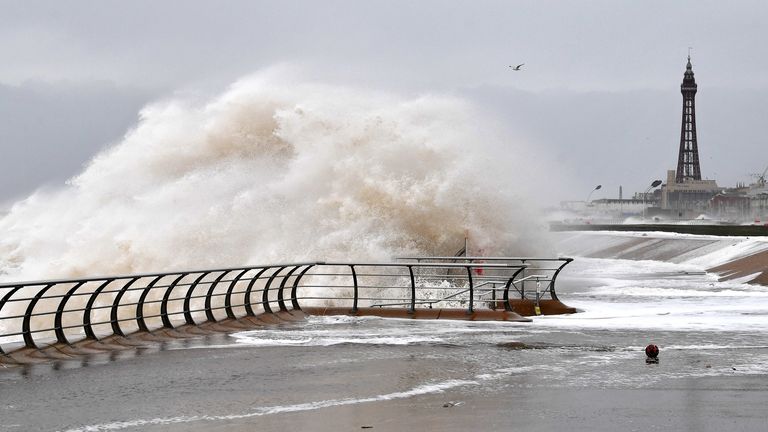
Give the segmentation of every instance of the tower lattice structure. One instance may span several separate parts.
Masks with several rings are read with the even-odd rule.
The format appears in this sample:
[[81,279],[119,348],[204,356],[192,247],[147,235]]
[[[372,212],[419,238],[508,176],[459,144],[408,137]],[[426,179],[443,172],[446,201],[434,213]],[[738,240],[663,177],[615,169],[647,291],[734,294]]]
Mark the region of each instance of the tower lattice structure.
[[683,96],[683,103],[681,133],[678,162],[676,173],[676,183],[682,183],[687,180],[701,180],[696,128],[695,103],[695,95],[697,91],[697,85],[694,78],[690,56],[689,54],[683,81],[681,85],[681,92]]

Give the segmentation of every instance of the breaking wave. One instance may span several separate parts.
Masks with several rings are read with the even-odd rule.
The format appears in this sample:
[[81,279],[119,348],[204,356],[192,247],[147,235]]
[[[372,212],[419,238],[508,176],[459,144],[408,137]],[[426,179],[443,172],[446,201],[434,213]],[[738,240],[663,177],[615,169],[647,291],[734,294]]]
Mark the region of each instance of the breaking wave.
[[490,124],[471,105],[457,98],[429,95],[409,98],[363,90],[309,83],[286,82],[265,71],[237,82],[219,96],[203,102],[177,99],[150,104],[141,111],[137,125],[119,142],[99,154],[59,191],[39,191],[13,206],[0,221],[0,270],[3,279],[34,279],[200,267],[324,259],[386,260],[397,254],[452,254],[462,246],[467,232],[475,249],[490,254],[540,253],[541,239],[528,204],[514,189],[524,189],[525,166],[516,160],[514,148],[499,153],[500,139],[488,130]]

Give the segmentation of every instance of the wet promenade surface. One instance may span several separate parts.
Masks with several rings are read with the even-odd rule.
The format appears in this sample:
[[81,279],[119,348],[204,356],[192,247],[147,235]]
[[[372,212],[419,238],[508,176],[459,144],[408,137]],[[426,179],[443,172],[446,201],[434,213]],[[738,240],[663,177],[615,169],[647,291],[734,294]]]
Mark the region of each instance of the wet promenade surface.
[[[709,431],[765,431],[768,401],[768,289],[738,281],[721,281],[692,267],[650,262],[580,259],[558,289],[566,303],[585,311],[574,315],[535,317],[532,323],[405,320],[376,318],[320,317],[241,332],[177,340],[151,348],[127,349],[76,360],[0,369],[0,431],[101,431],[105,430],[194,431],[281,431],[285,430],[346,431],[368,429],[398,431],[406,429],[460,431],[472,430]],[[660,364],[646,364],[643,349],[650,342],[661,347]]]
[[[227,430],[358,430],[371,425],[375,430],[400,430],[411,427],[445,430],[496,430],[506,428],[583,430],[761,430],[766,420],[765,408],[768,404],[768,377],[745,362],[768,355],[766,347],[739,348],[730,356],[724,350],[679,347],[663,349],[661,364],[646,365],[640,346],[621,344],[642,335],[630,332],[568,332],[533,329],[525,324],[314,318],[306,322],[228,336],[223,334],[165,344],[162,351],[141,349],[92,356],[85,361],[44,364],[0,371],[0,430],[19,431],[44,430]],[[674,332],[652,332],[661,342],[687,336]]]

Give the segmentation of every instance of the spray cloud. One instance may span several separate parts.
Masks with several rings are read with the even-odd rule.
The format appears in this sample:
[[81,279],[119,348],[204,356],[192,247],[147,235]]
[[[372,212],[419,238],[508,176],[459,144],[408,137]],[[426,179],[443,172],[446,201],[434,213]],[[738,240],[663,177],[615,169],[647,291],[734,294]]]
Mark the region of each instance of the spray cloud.
[[401,97],[357,89],[307,83],[283,82],[266,72],[236,82],[222,95],[204,103],[175,100],[152,104],[141,111],[139,123],[120,142],[102,152],[60,191],[39,191],[17,204],[0,221],[0,271],[4,280],[34,279],[312,260],[318,259],[387,260],[398,254],[452,254],[462,246],[465,233],[469,233],[474,248],[486,254],[538,253],[541,240],[526,202],[515,189],[516,173],[487,150],[492,136],[483,131],[488,124],[469,104],[457,98],[437,96]]

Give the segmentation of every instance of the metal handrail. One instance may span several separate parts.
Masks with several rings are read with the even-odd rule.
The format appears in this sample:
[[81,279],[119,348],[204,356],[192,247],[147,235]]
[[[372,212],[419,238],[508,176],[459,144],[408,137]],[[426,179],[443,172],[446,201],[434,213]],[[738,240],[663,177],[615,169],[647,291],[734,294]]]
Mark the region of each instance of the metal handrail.
[[566,257],[558,257],[554,258],[550,257],[495,257],[473,256],[433,256],[411,257],[406,256],[404,257],[396,257],[396,260],[414,260],[418,262],[431,261],[437,260],[440,261],[446,260],[459,261],[468,261],[472,262],[477,261],[555,261],[572,261],[574,258]]
[[[561,262],[557,267],[545,267],[535,266],[533,270],[540,271],[548,271],[552,273],[544,292],[548,292],[553,300],[558,300],[555,288],[555,280],[564,267],[574,260],[569,257],[503,257],[465,256],[441,256],[409,257],[405,257],[397,257],[396,260],[403,261],[416,261],[417,263],[451,261],[455,263],[458,261],[464,261],[468,263],[488,263],[484,267],[490,266],[492,262],[507,261],[518,261],[522,263],[532,263]],[[522,299],[526,299],[525,280],[525,270],[523,270],[523,279],[520,281],[516,281],[513,285],[515,289],[520,295]],[[505,302],[509,301],[505,297]]]
[[[146,332],[159,328],[175,329],[181,319],[187,325],[230,319],[280,311],[301,310],[303,304],[317,300],[332,300],[342,304],[351,304],[350,312],[354,313],[367,303],[388,298],[403,300],[390,306],[407,306],[411,313],[420,305],[432,305],[461,297],[468,314],[474,313],[476,300],[502,288],[484,289],[489,285],[503,285],[505,309],[511,311],[508,292],[534,276],[520,277],[535,259],[506,258],[506,262],[466,262],[456,263],[436,262],[432,257],[430,262],[328,262],[320,261],[180,271],[4,283],[0,284],[0,342],[21,336],[24,347],[37,348],[40,343],[55,343],[70,344],[82,338],[96,340],[107,335],[123,336],[134,331]],[[462,284],[458,292],[435,299],[426,298],[424,291],[444,288],[427,286],[432,282]],[[551,293],[554,299],[554,271],[551,280]],[[492,271],[494,275],[483,275],[482,271]],[[381,296],[388,290],[396,295]],[[333,278],[325,283],[319,283],[324,278]],[[76,329],[82,330],[73,335],[69,334]],[[6,353],[0,343],[0,354]],[[49,332],[54,338],[45,339]]]
[[[416,303],[419,304],[426,304],[431,305],[445,301],[456,297],[462,294],[469,292],[469,287],[460,291],[446,296],[438,299],[423,300]],[[497,281],[487,281],[477,285],[473,288],[476,290],[482,287],[490,284],[494,284],[494,290],[484,290],[487,292],[495,291],[495,284],[505,284],[506,281]],[[382,307],[404,305],[410,304],[407,302],[403,302],[399,303],[373,304],[372,303],[371,307]],[[430,287],[431,290],[438,289],[443,289],[447,290],[452,288]]]
[[[314,265],[325,264],[322,262],[305,262],[301,263],[279,264],[274,264],[258,266],[248,266],[221,268],[201,270],[189,270],[183,271],[179,270],[167,272],[141,273],[124,275],[110,276],[95,276],[86,278],[58,279],[34,281],[19,282],[26,285],[40,285],[52,283],[57,284],[95,281],[111,279],[114,280],[172,275],[186,273],[186,274],[211,273],[248,269],[272,268],[282,266],[305,265]],[[8,282],[4,283],[0,283],[0,288],[14,287],[20,283],[17,282]]]

